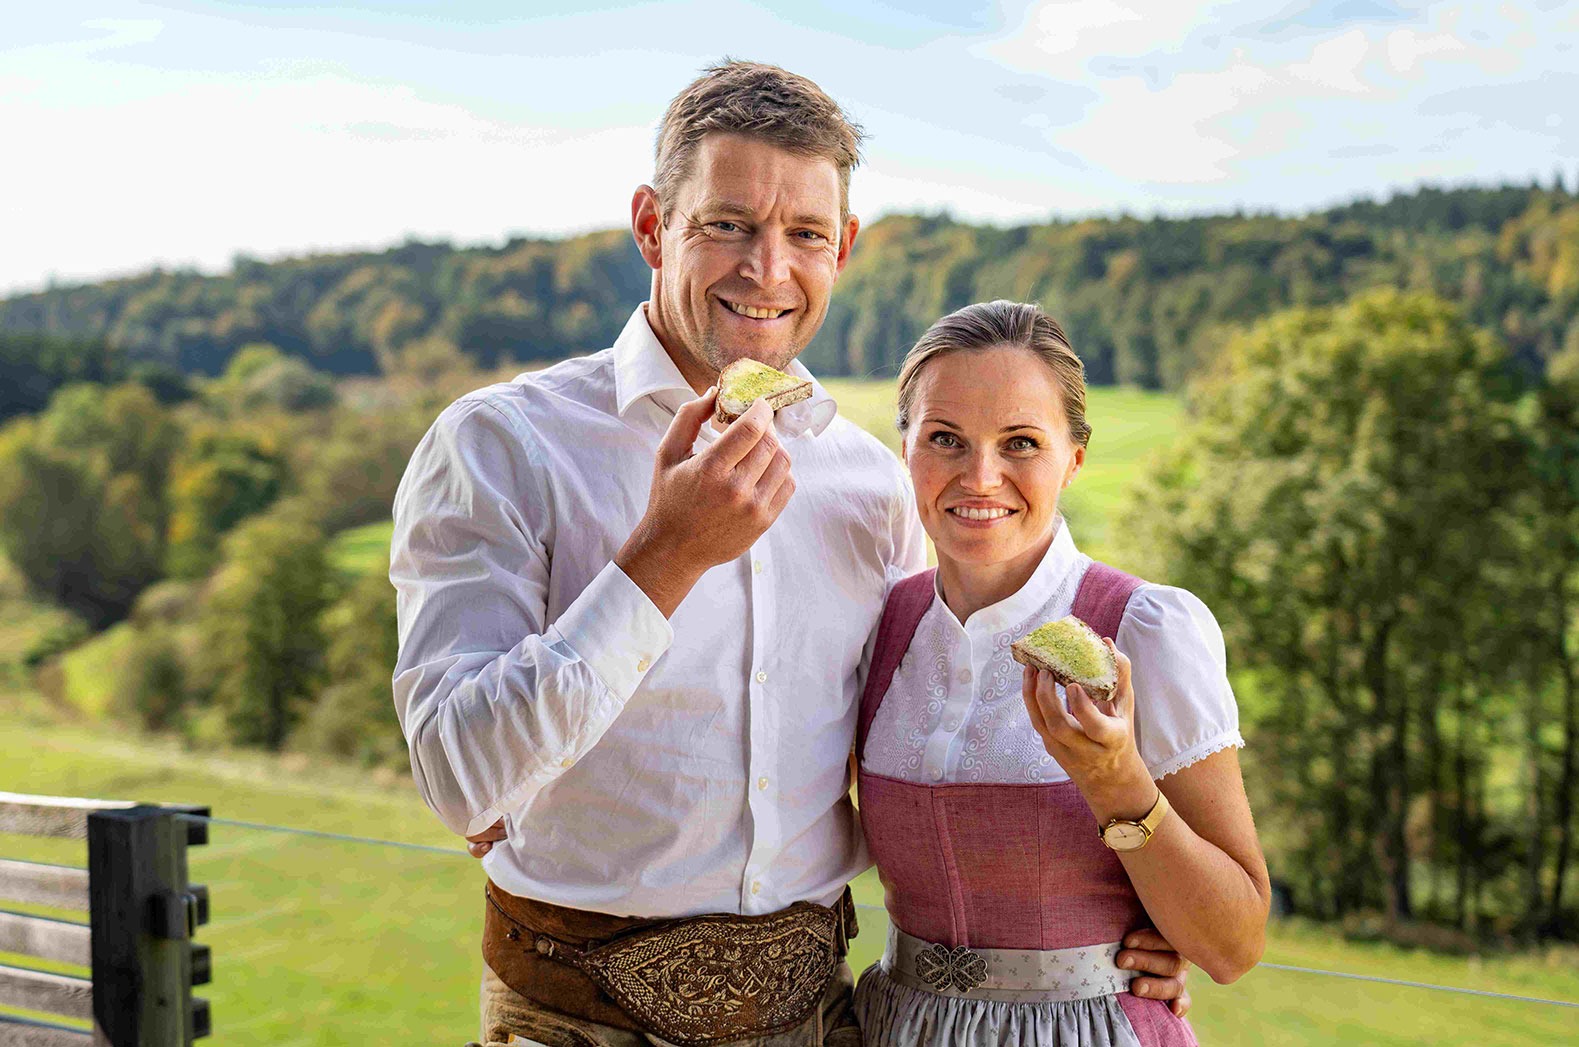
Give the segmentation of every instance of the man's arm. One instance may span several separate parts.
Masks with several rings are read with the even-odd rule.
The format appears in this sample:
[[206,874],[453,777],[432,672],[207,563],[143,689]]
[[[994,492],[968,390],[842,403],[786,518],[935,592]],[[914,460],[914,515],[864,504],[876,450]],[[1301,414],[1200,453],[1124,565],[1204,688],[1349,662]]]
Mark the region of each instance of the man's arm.
[[542,491],[532,481],[521,435],[504,415],[481,399],[463,399],[444,411],[414,452],[395,499],[390,574],[397,591],[400,646],[393,678],[394,699],[409,746],[413,772],[420,794],[451,830],[462,835],[479,831],[509,809],[519,808],[587,750],[613,721],[650,666],[669,646],[673,637],[666,619],[618,568],[605,568],[553,624],[545,620],[550,558],[541,537],[549,532]]
[[599,741],[673,637],[667,618],[707,567],[740,555],[776,517],[793,490],[785,454],[769,438],[771,414],[765,404],[744,416],[700,456],[689,451],[713,403],[708,396],[683,407],[659,449],[648,512],[616,562],[608,564],[552,624],[545,621],[549,556],[539,536],[549,531],[542,504],[517,504],[542,496],[521,480],[531,470],[520,450],[526,437],[483,400],[462,400],[443,413],[414,453],[396,498],[390,576],[397,589],[400,644],[392,685],[420,794],[453,832],[478,837],[506,812],[519,809]]
[[1191,963],[1175,951],[1169,942],[1155,929],[1147,928],[1126,935],[1122,943],[1124,948],[1116,955],[1116,963],[1122,969],[1138,971],[1138,976],[1130,981],[1130,992],[1137,996],[1168,1001],[1175,1016],[1184,1017],[1193,1004],[1185,984]]

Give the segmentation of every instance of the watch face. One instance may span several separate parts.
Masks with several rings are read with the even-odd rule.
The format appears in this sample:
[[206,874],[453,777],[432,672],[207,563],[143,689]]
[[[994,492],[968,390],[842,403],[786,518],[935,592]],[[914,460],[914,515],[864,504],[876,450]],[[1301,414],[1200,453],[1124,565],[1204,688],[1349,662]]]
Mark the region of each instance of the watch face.
[[1121,822],[1108,826],[1103,835],[1103,840],[1111,848],[1117,851],[1130,851],[1137,850],[1145,844],[1147,837],[1145,831],[1136,823]]

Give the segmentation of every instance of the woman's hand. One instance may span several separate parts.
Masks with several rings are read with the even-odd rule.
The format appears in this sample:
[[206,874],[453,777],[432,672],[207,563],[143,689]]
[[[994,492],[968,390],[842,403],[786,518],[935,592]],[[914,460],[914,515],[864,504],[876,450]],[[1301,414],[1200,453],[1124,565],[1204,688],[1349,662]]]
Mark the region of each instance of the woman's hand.
[[1117,663],[1117,681],[1110,699],[1094,700],[1078,684],[1067,684],[1068,711],[1059,700],[1053,675],[1026,665],[1023,676],[1023,695],[1032,725],[1042,739],[1046,750],[1072,778],[1101,823],[1114,817],[1139,818],[1149,810],[1156,797],[1156,788],[1139,754],[1134,735],[1134,699],[1129,658],[1117,650],[1110,639],[1103,638]]

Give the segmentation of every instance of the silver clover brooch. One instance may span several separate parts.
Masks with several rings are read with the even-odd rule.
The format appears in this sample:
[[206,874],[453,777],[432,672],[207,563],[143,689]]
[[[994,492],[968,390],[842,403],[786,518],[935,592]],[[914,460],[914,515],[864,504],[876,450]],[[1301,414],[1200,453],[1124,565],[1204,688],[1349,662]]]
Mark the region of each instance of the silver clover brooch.
[[983,957],[964,946],[950,948],[941,944],[933,944],[930,948],[917,956],[916,965],[918,975],[929,986],[937,990],[944,990],[951,985],[960,992],[968,992],[983,983],[987,977],[987,968]]

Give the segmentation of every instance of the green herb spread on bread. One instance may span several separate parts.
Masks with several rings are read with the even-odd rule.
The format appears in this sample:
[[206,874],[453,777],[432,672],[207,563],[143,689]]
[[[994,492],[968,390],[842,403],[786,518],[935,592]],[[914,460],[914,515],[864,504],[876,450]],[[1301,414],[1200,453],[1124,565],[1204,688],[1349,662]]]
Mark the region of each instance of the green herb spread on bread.
[[719,421],[726,424],[743,414],[756,399],[766,399],[775,412],[783,407],[811,398],[813,390],[810,382],[775,369],[756,360],[740,359],[725,367],[720,375],[715,414]]
[[1081,620],[1072,615],[1062,619],[1042,625],[1012,645],[1011,653],[1015,660],[1049,672],[1062,684],[1077,683],[1094,697],[1105,698],[1117,683],[1117,669],[1115,659],[1100,637]]

